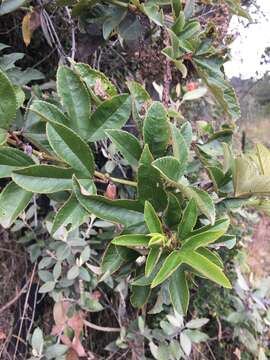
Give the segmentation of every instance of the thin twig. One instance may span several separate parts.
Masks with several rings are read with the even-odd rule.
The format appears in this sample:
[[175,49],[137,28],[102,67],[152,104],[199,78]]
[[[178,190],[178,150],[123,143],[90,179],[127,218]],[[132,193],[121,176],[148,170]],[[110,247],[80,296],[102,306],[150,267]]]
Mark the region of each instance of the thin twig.
[[29,284],[29,280],[30,281],[29,279],[27,282],[16,295],[15,297],[8,302],[3,306],[0,309],[0,313],[4,312],[7,309],[11,306],[16,302],[17,302],[17,301],[25,291],[27,288]]
[[71,27],[72,46],[71,49],[71,59],[73,60],[75,59],[76,49],[76,42],[75,29],[75,25],[73,20],[71,16],[70,9],[66,6],[65,8],[68,18],[69,23]]
[[105,327],[100,326],[92,323],[86,320],[84,320],[84,324],[88,327],[89,327],[98,331],[107,332],[120,332],[121,330],[121,328]]

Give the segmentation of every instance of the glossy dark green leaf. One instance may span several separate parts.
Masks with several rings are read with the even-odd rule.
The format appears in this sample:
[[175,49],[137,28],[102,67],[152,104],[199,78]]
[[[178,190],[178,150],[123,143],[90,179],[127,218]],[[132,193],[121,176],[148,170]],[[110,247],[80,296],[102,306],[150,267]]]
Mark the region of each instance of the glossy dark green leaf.
[[196,201],[192,198],[188,203],[183,213],[183,215],[178,227],[178,236],[180,240],[184,240],[193,229],[196,224],[198,215]]
[[59,108],[51,103],[39,100],[34,100],[30,107],[30,111],[34,112],[37,115],[44,121],[53,122],[55,122],[66,125],[69,125],[69,120]]
[[189,289],[187,281],[185,272],[183,268],[181,267],[180,267],[171,275],[169,285],[169,294],[170,292],[171,301],[176,312],[180,314],[186,315],[187,313],[189,302],[190,296]]
[[163,232],[163,230],[161,222],[155,210],[151,204],[151,203],[147,201],[145,202],[144,213],[144,218],[150,233],[158,233],[162,234]]
[[221,268],[210,261],[205,257],[194,251],[181,251],[182,261],[190,266],[200,273],[204,276],[222,286],[226,288],[230,288],[232,287],[230,282],[221,269]]
[[34,165],[27,167],[14,171],[12,174],[12,178],[15,183],[19,186],[28,191],[36,193],[51,193],[64,190],[72,190],[72,176],[74,172],[72,169],[68,169],[54,166],[50,165]]
[[106,133],[119,151],[120,151],[124,158],[126,158],[130,164],[136,167],[140,158],[142,151],[141,145],[140,144],[137,138],[133,135],[126,131],[120,130],[113,130],[111,129],[106,131]]
[[204,228],[199,229],[197,232],[191,233],[187,239],[186,238],[182,247],[182,250],[188,251],[195,250],[200,247],[207,246],[207,245],[212,243],[218,239],[225,234],[229,227],[230,223],[229,219],[221,219],[216,222],[213,226],[208,226]]
[[79,76],[71,69],[65,66],[59,66],[57,73],[57,91],[61,98],[64,107],[69,116],[69,126],[76,132],[85,139],[89,136],[88,134],[92,127],[90,123],[90,115],[91,105],[89,92]]
[[146,145],[144,148],[142,155],[140,159],[140,165],[138,169],[138,173],[137,177],[138,183],[138,197],[139,201],[143,204],[148,201],[152,204],[156,211],[160,211],[165,209],[167,205],[167,195],[165,191],[164,183],[161,177],[160,172],[151,165],[153,158],[148,146]]
[[72,130],[68,128],[64,125],[55,123],[47,123],[47,136],[50,144],[52,148],[57,155],[74,169],[86,177],[90,177],[94,175],[95,165],[93,155],[87,143],[86,143]]
[[0,224],[5,228],[10,227],[16,219],[24,210],[29,203],[32,197],[32,193],[25,190],[18,186],[14,182],[10,182],[2,191],[0,195]]
[[17,149],[5,146],[1,147],[0,148],[0,178],[11,177],[11,175],[12,171],[21,167],[25,167],[34,164],[33,160],[27,155],[24,152]]
[[167,257],[158,273],[154,279],[151,285],[152,289],[153,288],[162,283],[169,277],[173,274],[173,272],[177,270],[177,269],[183,262],[181,251],[175,250]]
[[54,219],[51,234],[54,235],[57,230],[62,226],[66,228],[69,232],[75,229],[81,225],[82,223],[86,221],[87,217],[89,217],[89,213],[82,207],[76,198],[75,195],[71,195],[69,199],[67,201],[58,211]]
[[153,246],[152,248],[151,246],[149,253],[147,257],[145,268],[145,276],[148,277],[150,276],[152,272],[159,260],[163,249],[158,246]]
[[166,224],[169,228],[173,228],[179,224],[181,217],[182,212],[181,207],[179,201],[176,196],[172,193],[169,193],[168,200],[168,205],[165,211],[164,218],[164,220]]
[[118,129],[122,128],[124,124],[128,121],[131,111],[131,101],[129,95],[125,94],[117,95],[110,99],[103,102],[96,110],[92,115],[90,121],[90,128],[88,132],[88,140],[92,142],[100,140],[106,137],[105,131],[111,129]]
[[151,292],[150,286],[143,286],[145,287],[137,286],[132,286],[131,289],[131,296],[130,300],[133,307],[137,308],[141,308],[142,307],[146,304]]
[[[14,121],[16,117],[17,101],[15,92],[13,87],[7,76],[0,70],[0,95],[1,99],[0,110],[0,128],[6,129],[10,128],[9,127],[13,120]],[[2,5],[1,5],[0,10],[1,12],[1,9]]]
[[73,185],[75,194],[77,198],[81,204],[90,214],[92,213],[98,217],[118,224],[118,223],[128,227],[129,226],[143,222],[144,218],[142,206],[137,201],[127,200],[111,200],[106,198],[102,196],[88,196],[81,193],[80,186],[77,179],[74,179]]
[[143,132],[144,138],[144,142],[149,145],[150,150],[154,157],[159,157],[164,155],[166,151],[169,142],[170,134],[170,128],[169,123],[167,117],[167,113],[163,105],[158,102],[154,102],[150,107],[146,115],[144,122]]
[[119,246],[132,247],[147,247],[150,239],[150,237],[146,235],[140,234],[130,234],[126,235],[123,235],[116,237],[112,240],[112,244]]
[[110,243],[106,249],[103,255],[101,268],[103,273],[107,273],[112,274],[118,270],[123,265],[129,261],[135,260],[137,256],[138,258],[138,254],[137,252],[125,247],[118,247]]

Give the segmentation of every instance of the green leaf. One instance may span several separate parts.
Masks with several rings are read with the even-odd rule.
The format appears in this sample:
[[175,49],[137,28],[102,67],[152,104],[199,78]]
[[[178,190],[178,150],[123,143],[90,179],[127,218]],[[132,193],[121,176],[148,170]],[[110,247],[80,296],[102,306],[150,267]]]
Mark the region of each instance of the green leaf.
[[174,157],[178,160],[183,167],[185,169],[186,165],[188,158],[188,148],[185,140],[179,129],[173,124],[171,124],[172,143],[173,149],[173,153]]
[[257,144],[256,147],[257,155],[258,157],[261,170],[261,174],[266,176],[270,176],[270,152],[268,148],[267,148],[262,144]]
[[39,327],[35,328],[35,329],[31,338],[31,342],[32,348],[36,350],[37,354],[41,355],[43,351],[43,347],[44,343],[43,333],[41,329]]
[[210,261],[214,263],[214,264],[218,266],[222,269],[224,268],[223,262],[220,256],[216,252],[212,251],[207,248],[201,247],[196,250],[196,252],[205,257]]
[[152,163],[153,167],[160,171],[161,175],[167,180],[172,181],[176,183],[181,179],[184,173],[185,168],[185,164],[181,164],[175,157],[170,156],[166,156],[156,160]]
[[144,221],[144,217],[141,209],[141,205],[137,201],[127,200],[110,200],[102,196],[87,196],[82,194],[80,188],[79,184],[77,179],[75,177],[74,182],[74,191],[76,196],[78,200],[85,209],[90,213],[92,213],[98,217],[118,224],[118,223],[128,227],[129,226],[140,223]]
[[188,235],[193,229],[196,224],[198,215],[196,201],[192,198],[188,203],[183,213],[183,215],[178,227],[178,236],[181,240],[185,239]]
[[179,267],[172,275],[170,278],[169,287],[169,291],[171,299],[171,301],[176,312],[180,314],[186,315],[187,313],[189,302],[190,296],[189,289],[187,281],[185,271],[181,268],[183,267]]
[[45,355],[48,360],[55,359],[65,354],[69,348],[68,346],[60,344],[55,344],[47,347],[44,355]]
[[29,203],[32,197],[32,193],[26,191],[18,186],[14,182],[10,182],[2,191],[0,195],[0,224],[5,228],[10,227],[16,219],[24,210]]
[[206,95],[207,91],[207,88],[203,87],[200,87],[196,89],[191,91],[186,92],[184,96],[183,97],[182,102],[188,101],[192,101],[200,98]]
[[190,123],[188,122],[186,122],[181,126],[180,131],[187,145],[188,150],[192,142],[192,136],[193,136],[192,132],[192,128]]
[[28,191],[36,193],[41,193],[45,194],[65,190],[72,190],[72,176],[74,172],[72,169],[63,168],[50,165],[34,165],[27,167],[14,171],[12,174],[12,178],[15,183],[19,186]]
[[107,273],[112,274],[118,270],[124,263],[135,260],[138,256],[137,252],[131,249],[124,247],[118,247],[110,243],[106,249],[103,255],[101,268],[103,273]]
[[179,186],[183,194],[183,195],[189,199],[194,199],[196,203],[197,207],[201,212],[203,214],[209,219],[212,224],[214,224],[215,220],[215,207],[213,202],[211,198],[207,192],[205,191],[192,186],[188,186],[180,185]]
[[237,120],[241,115],[241,113],[236,95],[234,90],[230,84],[225,80],[224,75],[220,68],[222,64],[221,60],[215,57],[203,58],[204,59],[194,57],[193,63],[199,75],[203,80],[206,84],[222,108],[233,120]]
[[131,289],[131,296],[130,300],[133,307],[137,308],[141,308],[142,307],[146,304],[148,299],[150,295],[151,290],[149,286],[143,286],[145,287],[137,286],[132,286]]
[[97,70],[91,68],[88,64],[79,63],[75,63],[74,62],[73,67],[85,83],[90,91],[90,89],[94,90],[96,85],[101,86],[103,91],[110,96],[114,96],[117,95],[117,89],[103,73]]
[[163,156],[166,151],[169,142],[170,136],[170,126],[167,117],[167,113],[164,107],[161,103],[157,102],[153,102],[148,111],[145,118],[143,130],[144,140],[145,143],[148,144],[151,152],[155,157]]
[[150,233],[158,233],[163,234],[163,230],[161,222],[153,207],[150,202],[146,201],[145,203],[144,212],[144,218]]
[[163,26],[164,20],[164,15],[162,10],[158,5],[149,2],[144,5],[143,6],[144,11],[145,13],[149,18],[151,20],[156,24],[160,26]]
[[74,169],[78,171],[83,177],[90,177],[94,175],[95,165],[93,155],[89,147],[75,132],[63,125],[55,123],[47,123],[46,129],[47,133],[48,140],[52,148],[57,155]]
[[92,127],[90,123],[90,112],[91,106],[89,93],[85,85],[82,81],[80,77],[71,69],[63,65],[58,68],[57,75],[57,91],[60,96],[62,100],[63,105],[69,116],[69,127],[70,127],[81,136],[84,138],[88,138],[88,137]]
[[39,292],[40,293],[47,293],[52,291],[53,289],[54,291],[55,285],[55,281],[49,281],[45,283],[40,287]]
[[136,167],[140,158],[142,151],[141,146],[139,142],[135,136],[131,134],[126,131],[120,130],[113,130],[111,129],[104,132],[109,136],[109,137],[116,147],[127,160],[130,164]]
[[68,270],[67,275],[67,279],[69,280],[73,280],[78,277],[80,272],[80,268],[76,265],[74,265]]
[[11,177],[11,175],[12,171],[21,167],[25,167],[34,164],[33,160],[27,155],[24,152],[17,149],[5,146],[4,146],[0,148],[0,178]]
[[[0,128],[7,129],[9,128],[10,124],[14,121],[16,117],[17,101],[15,92],[13,87],[11,83],[5,74],[0,70],[0,95],[1,99],[0,108]],[[3,2],[0,8],[0,12],[3,5]]]
[[143,125],[142,119],[142,116],[146,110],[147,107],[151,102],[152,101],[150,96],[143,86],[137,82],[133,81],[128,81],[127,84],[129,90],[131,94],[132,106],[132,114],[135,122],[136,122],[139,131],[141,134]]
[[29,109],[31,111],[37,115],[44,121],[52,122],[56,122],[62,124],[69,125],[69,120],[60,109],[56,106],[50,103],[44,101],[38,100],[34,100]]
[[230,224],[230,223],[229,219],[221,219],[216,222],[213,226],[207,226],[198,230],[193,233],[191,233],[189,237],[185,239],[184,243],[182,247],[182,250],[188,251],[195,250],[200,247],[207,246],[207,245],[212,243],[218,239],[225,234]]
[[90,128],[88,132],[88,140],[92,142],[100,140],[106,137],[105,131],[111,129],[120,129],[128,121],[131,111],[131,103],[129,95],[125,94],[115,96],[109,100],[104,101],[96,110],[92,115],[90,121]]
[[0,6],[0,16],[7,14],[14,11],[22,6],[26,1],[27,0],[2,0],[2,2]]
[[[173,12],[175,18],[177,18],[181,15],[180,14],[182,7],[182,0],[171,0],[171,4]],[[184,15],[183,12],[182,14]]]
[[260,175],[258,173],[258,168],[252,160],[246,156],[235,158],[234,165],[233,179],[235,195],[237,197],[257,195],[269,195],[270,191],[270,176]]
[[181,251],[175,250],[167,257],[158,273],[154,279],[151,285],[151,289],[162,283],[175,272],[180,265],[183,263]]
[[87,217],[89,217],[89,213],[82,207],[74,195],[72,194],[65,204],[60,208],[56,215],[54,219],[53,224],[51,231],[51,235],[54,235],[57,230],[62,226],[67,227],[65,228],[69,231],[68,232],[72,231],[78,227],[83,223],[86,221]]
[[164,220],[166,224],[169,228],[174,228],[175,226],[179,224],[181,217],[182,212],[181,207],[177,198],[173,193],[168,193],[168,205],[165,211],[164,218]]
[[161,248],[158,246],[153,246],[152,248],[151,246],[149,253],[147,257],[145,268],[145,276],[148,277],[150,276],[153,270],[157,264],[159,260],[162,253],[162,248]]
[[[185,19],[184,12],[180,12],[179,15],[176,20],[171,29],[174,33],[174,34],[178,35],[183,31],[185,24]],[[179,47],[179,42],[180,41],[176,41],[176,43],[174,43],[178,45],[177,47]],[[178,51],[178,50],[179,49],[175,50]],[[174,53],[177,54],[177,52]]]
[[205,257],[194,251],[181,251],[181,255],[182,261],[193,268],[204,276],[222,286],[226,288],[232,288],[232,287],[229,280],[228,279],[224,274],[220,267],[216,265],[210,261]]
[[143,204],[148,200],[158,212],[165,209],[167,205],[167,195],[166,193],[163,179],[161,177],[160,172],[151,165],[153,158],[148,146],[145,145],[142,155],[140,159],[140,165],[138,169],[138,173],[137,177],[138,183],[138,197],[139,201]]
[[0,128],[0,146],[6,143],[8,137],[8,133],[7,130],[3,129]]
[[140,234],[131,234],[127,235],[122,235],[113,239],[112,242],[112,244],[119,246],[132,247],[147,247],[150,239],[150,237],[146,235]]

